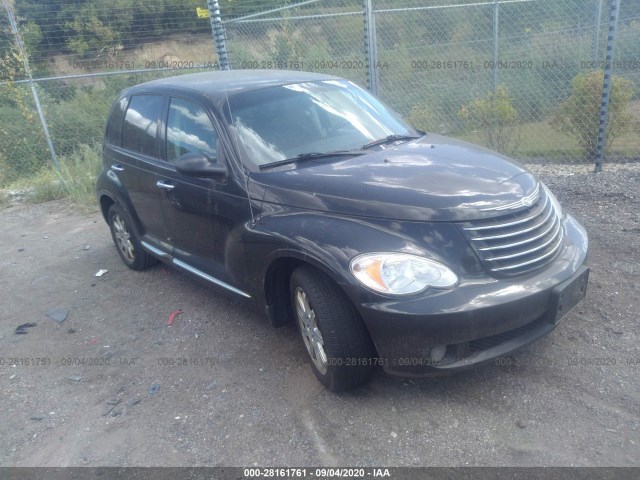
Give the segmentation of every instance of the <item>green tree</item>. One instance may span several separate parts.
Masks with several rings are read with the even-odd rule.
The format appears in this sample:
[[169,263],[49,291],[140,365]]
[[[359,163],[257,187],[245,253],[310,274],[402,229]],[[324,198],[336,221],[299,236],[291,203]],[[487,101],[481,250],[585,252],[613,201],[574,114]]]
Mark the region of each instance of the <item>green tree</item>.
[[[589,160],[595,158],[598,135],[604,73],[601,69],[583,73],[575,77],[572,82],[572,92],[570,97],[560,105],[551,122],[553,126],[563,133],[575,138]],[[609,104],[609,113],[606,140],[606,147],[609,147],[614,140],[632,129],[633,125],[633,115],[629,112],[628,107],[633,94],[633,85],[631,81],[619,76],[613,76]]]
[[488,93],[485,97],[475,99],[469,104],[462,107],[459,113],[468,129],[480,131],[484,137],[485,145],[490,148],[506,154],[511,153],[516,149],[520,131],[518,110],[513,106],[513,101],[505,87],[501,85],[493,92]]
[[4,82],[0,86],[0,184],[18,176],[32,173],[38,170],[43,164],[43,159],[39,152],[44,150],[44,137],[33,105],[28,87],[14,83],[15,79],[22,79],[25,75],[23,59],[15,45],[10,44],[0,55],[0,78]]
[[59,22],[64,25],[65,47],[72,52],[81,56],[89,54],[99,55],[101,52],[114,50],[121,44],[123,35],[131,28],[134,17],[132,4],[123,0],[111,0],[107,3],[100,0],[84,0],[80,5],[68,4],[63,7],[58,14]]

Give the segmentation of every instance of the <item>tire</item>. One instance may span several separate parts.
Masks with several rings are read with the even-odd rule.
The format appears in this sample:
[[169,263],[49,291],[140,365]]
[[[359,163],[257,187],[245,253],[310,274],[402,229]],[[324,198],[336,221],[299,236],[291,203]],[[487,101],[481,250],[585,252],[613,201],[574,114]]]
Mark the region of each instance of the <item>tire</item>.
[[129,216],[123,208],[119,204],[115,204],[110,207],[108,214],[108,222],[114,243],[123,262],[130,268],[134,270],[143,270],[157,263],[157,259],[148,253],[143,249],[139,239],[132,227],[132,223]]
[[326,275],[308,266],[301,266],[294,271],[290,280],[291,304],[295,321],[307,351],[315,376],[330,390],[336,392],[351,389],[367,382],[371,377],[373,370],[373,362],[376,356],[367,330],[354,307],[335,283]]

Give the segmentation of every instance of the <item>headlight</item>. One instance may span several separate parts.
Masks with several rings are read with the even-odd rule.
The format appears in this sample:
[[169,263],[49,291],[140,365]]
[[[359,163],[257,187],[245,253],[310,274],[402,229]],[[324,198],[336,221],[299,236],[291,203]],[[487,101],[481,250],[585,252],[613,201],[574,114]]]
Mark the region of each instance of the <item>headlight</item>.
[[564,216],[561,204],[560,203],[555,196],[544,183],[540,182],[544,189],[546,194],[551,202],[556,212],[561,220]]
[[359,281],[367,287],[378,292],[397,295],[416,293],[430,287],[446,288],[455,285],[459,279],[449,268],[438,262],[415,255],[399,253],[373,253],[357,256],[351,262],[350,267],[353,274]]

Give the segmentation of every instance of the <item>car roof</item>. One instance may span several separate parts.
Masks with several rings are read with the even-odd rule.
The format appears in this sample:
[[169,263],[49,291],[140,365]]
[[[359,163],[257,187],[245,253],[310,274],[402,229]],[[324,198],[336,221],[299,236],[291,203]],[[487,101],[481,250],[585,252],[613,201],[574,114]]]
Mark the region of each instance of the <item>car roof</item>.
[[125,94],[132,94],[169,89],[174,90],[186,89],[204,95],[215,102],[223,98],[237,93],[275,86],[322,80],[341,80],[340,77],[316,73],[285,70],[227,70],[225,71],[216,71],[179,75],[155,80],[137,85],[126,90]]

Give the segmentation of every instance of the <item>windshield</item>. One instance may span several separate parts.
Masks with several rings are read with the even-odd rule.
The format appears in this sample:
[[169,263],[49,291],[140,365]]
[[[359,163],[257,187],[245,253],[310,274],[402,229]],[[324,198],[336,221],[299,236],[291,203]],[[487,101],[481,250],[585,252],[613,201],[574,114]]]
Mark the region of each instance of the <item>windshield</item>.
[[359,151],[365,144],[393,135],[414,136],[418,133],[405,123],[394,113],[366,91],[345,80],[326,80],[271,87],[237,94],[229,98],[230,122],[235,128],[242,155],[249,164],[258,167],[312,153]]

